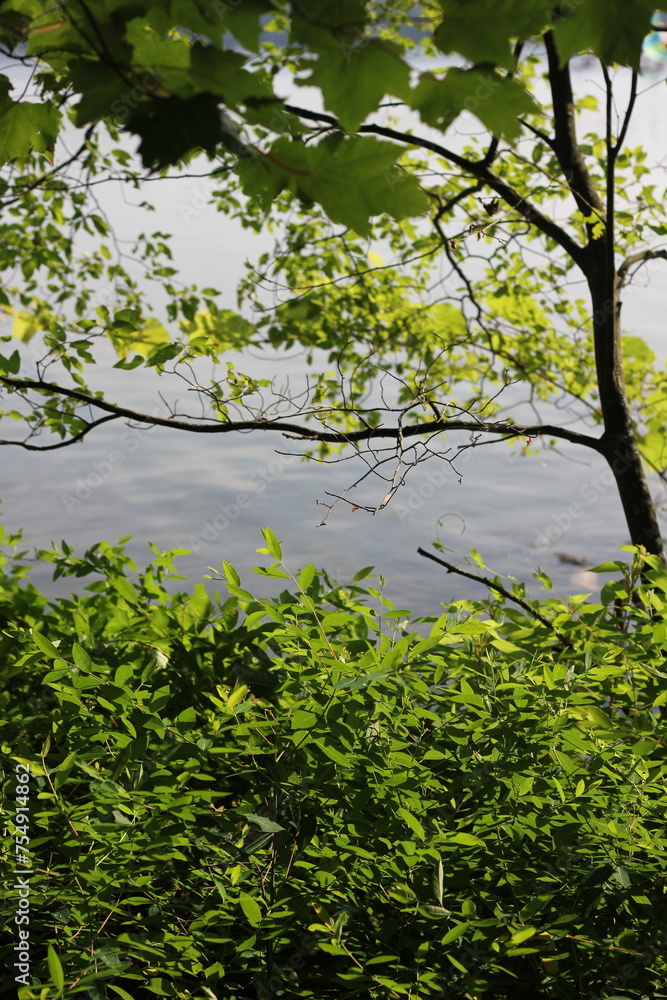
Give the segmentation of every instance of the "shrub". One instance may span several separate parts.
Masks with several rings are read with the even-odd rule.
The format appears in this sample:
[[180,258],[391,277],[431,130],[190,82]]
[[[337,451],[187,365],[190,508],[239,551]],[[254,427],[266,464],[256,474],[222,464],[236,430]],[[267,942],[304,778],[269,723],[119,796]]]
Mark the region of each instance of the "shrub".
[[664,724],[667,579],[650,558],[641,584],[634,577],[605,587],[603,604],[542,600],[538,610],[547,623],[495,601],[460,602],[408,631],[405,611],[393,608],[360,574],[344,588],[310,566],[290,578],[273,534],[265,531],[266,546],[276,562],[258,572],[287,581],[280,597],[260,600],[242,588],[235,569],[225,564],[227,595],[172,593],[175,553],[159,553],[140,575],[120,546],[101,543],[78,558],[68,546],[39,554],[54,563],[56,575],[97,576],[81,595],[49,602],[24,580],[15,560],[3,565],[1,700],[4,812],[11,839],[6,885],[21,885],[22,836],[29,838],[29,945],[16,922],[19,892],[10,889],[3,904],[7,990],[14,989],[16,943],[29,948],[30,966],[20,997],[220,998],[226,1000],[395,998],[658,997],[667,982]]

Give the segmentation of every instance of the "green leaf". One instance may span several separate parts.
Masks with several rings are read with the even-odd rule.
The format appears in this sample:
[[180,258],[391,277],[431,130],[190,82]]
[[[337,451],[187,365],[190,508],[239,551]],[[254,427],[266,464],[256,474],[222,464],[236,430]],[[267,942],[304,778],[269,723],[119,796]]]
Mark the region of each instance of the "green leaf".
[[548,0],[531,0],[527,2],[499,2],[495,0],[439,0],[444,16],[441,24],[435,32],[435,44],[444,53],[458,53],[473,63],[481,63],[502,66],[512,70],[515,64],[511,42],[517,38],[524,40],[545,26],[553,10],[553,3]]
[[111,585],[117,592],[122,597],[130,604],[139,604],[139,596],[135,589],[125,577],[119,576],[120,577],[115,577],[110,581]]
[[106,987],[111,990],[112,990],[125,1000],[134,1000],[126,990],[124,990],[122,986],[118,986],[114,983],[108,982]]
[[123,687],[132,675],[134,669],[132,664],[128,663],[120,665],[116,670],[114,676],[114,686]]
[[[150,358],[153,363],[156,350],[163,345],[175,346],[176,354],[180,353],[180,346],[170,344],[169,334],[163,325],[154,319],[150,319],[141,327],[135,327],[131,324],[109,328],[108,334],[117,353],[121,359],[126,358],[131,349],[139,357],[146,359]],[[134,361],[125,367],[135,367]],[[119,320],[119,313],[114,319]]]
[[145,360],[142,356],[136,355],[129,361],[122,359],[120,360],[113,365],[113,368],[124,370],[132,370],[143,364]]
[[337,628],[344,625],[350,624],[354,619],[348,612],[331,612],[321,617],[321,624],[324,629],[330,629]]
[[243,624],[246,629],[253,629],[262,622],[267,613],[263,610],[253,612],[245,617]]
[[349,768],[353,766],[353,764],[349,757],[348,757],[336,749],[317,740],[313,741],[328,758],[334,762],[344,767]]
[[107,988],[114,990],[123,1000],[133,1000],[130,994],[121,987],[111,982],[107,982]]
[[282,560],[282,552],[280,544],[272,530],[268,527],[262,529],[262,532],[268,552],[272,556],[277,560]]
[[316,572],[316,568],[314,564],[310,564],[304,567],[299,575],[298,580],[299,585],[305,592],[313,581]]
[[437,865],[434,870],[432,883],[433,885],[434,896],[440,907],[443,905],[444,891],[444,871],[442,861],[440,858]]
[[512,653],[521,652],[520,647],[502,638],[495,638],[491,640],[491,645],[503,652]]
[[345,138],[335,135],[327,138],[314,147],[281,138],[275,142],[268,153],[251,164],[241,163],[239,170],[244,190],[249,197],[258,197],[267,209],[281,190],[289,189],[306,203],[318,202],[333,221],[348,225],[362,235],[368,235],[370,227],[369,219],[375,215],[387,214],[399,219],[423,214],[430,206],[429,199],[421,189],[416,178],[396,166],[396,160],[404,153],[400,146],[370,137]]
[[466,70],[451,68],[442,79],[429,75],[423,75],[412,97],[412,107],[419,112],[423,122],[445,130],[464,109],[475,115],[492,134],[512,141],[520,135],[522,127],[519,119],[522,115],[534,113],[539,110],[534,100],[522,84],[516,80],[506,78],[490,70],[477,68]]
[[12,336],[16,339],[23,343],[29,343],[35,335],[40,330],[40,324],[37,318],[29,313],[22,311],[12,310],[14,318],[12,324]]
[[206,618],[211,613],[211,602],[203,583],[197,583],[194,587],[193,592],[187,603],[188,612],[198,619]]
[[513,945],[518,945],[534,936],[538,932],[536,927],[525,927],[512,934],[511,943]]
[[572,11],[557,22],[554,28],[555,41],[562,65],[579,52],[591,50],[607,65],[615,63],[639,70],[642,45],[649,30],[655,6],[652,0],[633,0],[632,4],[623,0],[569,0],[564,7]]
[[64,990],[64,972],[59,958],[53,946],[49,944],[47,950],[47,960],[50,977],[58,992],[58,995],[62,995]]
[[308,729],[312,728],[318,722],[318,716],[312,712],[301,710],[297,710],[291,718],[291,727],[293,730]]
[[416,835],[421,840],[426,840],[426,833],[424,828],[420,821],[411,813],[403,807],[399,807],[397,810],[397,815],[401,817],[407,825]]
[[44,636],[36,630],[32,630],[31,637],[33,641],[44,654],[53,659],[59,658],[60,654],[56,646]]
[[446,956],[449,962],[458,970],[468,976],[468,970],[455,956],[451,954],[447,954]]
[[215,313],[200,310],[192,321],[182,323],[182,329],[188,336],[190,350],[194,353],[215,356],[224,350],[241,350],[251,342],[256,330],[256,326],[232,310],[221,310]]
[[239,898],[240,904],[244,914],[249,922],[253,926],[259,926],[262,921],[262,912],[256,900],[245,892],[241,892]]
[[[259,41],[262,28],[261,17],[266,14],[276,12],[272,0],[243,0],[241,4],[229,2],[225,4],[223,16],[224,26],[242,45],[246,49],[253,52],[257,52],[259,48]],[[216,4],[214,8],[216,15],[220,18],[220,5]]]
[[631,883],[630,875],[627,869],[623,866],[620,865],[614,868],[613,874],[623,888],[629,887]]
[[151,169],[160,169],[179,162],[192,150],[199,148],[212,155],[218,146],[223,143],[224,137],[217,97],[208,93],[201,93],[189,98],[171,97],[155,98],[145,110],[142,105],[127,118],[126,128],[140,137],[139,152],[144,166]]
[[77,643],[73,643],[72,648],[72,658],[77,666],[84,671],[90,671],[93,666],[91,659],[87,652]]
[[224,574],[226,579],[235,586],[239,587],[241,583],[241,579],[235,568],[227,561],[223,561],[222,566]]
[[447,842],[465,846],[478,847],[484,847],[484,841],[474,835],[463,832],[460,832],[447,836]]
[[179,731],[187,731],[193,728],[197,722],[197,714],[195,710],[192,706],[189,706],[180,713],[175,719],[175,724]]
[[[17,158],[23,157],[31,151],[41,152],[54,149],[61,118],[60,112],[52,105],[45,103],[37,104],[25,102],[14,102],[5,98],[0,104],[0,162],[4,163]],[[0,90],[5,90],[6,78],[0,76]]]
[[56,771],[66,771],[71,769],[77,757],[77,753],[73,751],[57,766]]
[[0,364],[5,374],[16,374],[19,372],[21,364],[21,357],[18,350],[14,350],[9,358],[0,357]]
[[326,44],[329,34],[344,41],[353,41],[359,38],[366,20],[363,0],[338,0],[334,5],[328,0],[308,0],[307,7],[296,4],[290,27],[290,40],[303,43],[317,51],[321,45]]
[[446,945],[461,938],[467,931],[472,924],[468,921],[457,924],[448,931],[441,940],[441,945]]
[[229,582],[227,585],[227,592],[239,598],[244,601],[250,602],[254,600],[253,596],[250,592],[243,588],[237,587]]
[[369,114],[376,109],[386,93],[408,100],[410,90],[408,65],[402,60],[398,47],[387,41],[377,38],[362,37],[349,44],[332,36],[327,37],[323,34],[323,42],[317,46],[319,57],[310,76],[297,82],[303,86],[316,86],[322,91],[325,108],[333,112],[344,129],[349,133],[353,133]]
[[[137,104],[134,98],[128,94],[128,86],[115,67],[88,59],[75,59],[70,62],[68,70],[74,90],[82,95],[75,111],[75,122],[80,127],[107,115],[123,121],[129,110]],[[137,82],[139,93],[143,92],[146,97],[149,93],[138,77]]]
[[188,82],[203,91],[208,91],[219,96],[228,108],[235,108],[250,98],[256,100],[271,100],[272,90],[265,75],[256,71],[251,72],[243,68],[248,59],[242,54],[226,50],[220,50],[208,45],[204,46],[197,43],[190,50],[191,71],[187,76]]
[[256,826],[264,832],[269,833],[285,831],[285,827],[263,816],[258,815],[254,813],[247,813],[244,817],[246,821]]

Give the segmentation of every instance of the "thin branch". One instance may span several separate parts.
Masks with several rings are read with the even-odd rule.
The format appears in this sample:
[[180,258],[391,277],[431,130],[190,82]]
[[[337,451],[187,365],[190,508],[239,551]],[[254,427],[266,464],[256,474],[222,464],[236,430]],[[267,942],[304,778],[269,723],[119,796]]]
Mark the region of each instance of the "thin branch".
[[616,159],[621,149],[627,133],[637,96],[638,75],[637,71],[633,71],[632,78],[631,91],[622,126],[616,143],[612,150],[612,156]]
[[498,593],[519,606],[531,616],[553,631],[560,641],[569,646],[573,645],[570,640],[556,629],[552,622],[527,603],[514,595],[500,584],[490,579],[461,569],[441,558],[419,547],[417,551],[420,555],[433,561],[445,567],[448,573],[453,573],[482,584]]
[[107,422],[118,419],[118,415],[111,414],[87,423],[83,430],[82,430],[69,439],[61,441],[55,444],[42,446],[29,444],[29,439],[22,441],[0,440],[0,446],[18,446],[29,451],[49,451],[67,447],[82,439],[92,430]]
[[540,129],[534,126],[523,118],[518,119],[524,127],[542,141],[550,148],[554,150],[555,143],[553,138],[548,135]]
[[618,269],[617,276],[618,289],[622,288],[627,278],[628,272],[633,265],[652,259],[662,259],[667,260],[667,250],[652,250],[648,249],[634,254],[625,259]]
[[37,179],[26,185],[15,185],[12,191],[18,191],[18,193],[0,203],[4,209],[5,208],[23,198],[24,194],[44,185],[47,191],[46,183],[59,172],[77,160],[86,150],[88,143],[94,132],[97,125],[93,124],[86,130],[84,140],[76,152]]
[[[439,202],[439,208],[434,221],[436,225],[444,215],[449,213],[454,207],[468,196],[476,193],[484,188],[482,182],[477,181],[474,185],[470,185],[453,196],[444,202],[439,192],[435,192],[425,189],[428,194]],[[441,236],[442,241],[446,243],[446,238]]]

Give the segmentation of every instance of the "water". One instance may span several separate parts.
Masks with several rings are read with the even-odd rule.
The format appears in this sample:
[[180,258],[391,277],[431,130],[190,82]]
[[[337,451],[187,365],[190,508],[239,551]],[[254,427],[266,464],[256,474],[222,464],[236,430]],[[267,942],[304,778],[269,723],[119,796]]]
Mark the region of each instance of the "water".
[[[42,454],[4,449],[3,522],[10,531],[22,527],[29,542],[41,547],[64,538],[81,549],[97,541],[132,535],[128,549],[140,564],[148,557],[147,540],[163,548],[186,548],[194,551],[178,561],[182,573],[193,584],[224,559],[235,565],[249,589],[266,593],[271,584],[251,576],[250,567],[268,561],[253,551],[262,544],[260,528],[269,524],[284,544],[285,561],[294,570],[312,561],[343,581],[368,564],[387,580],[385,594],[401,606],[422,614],[437,613],[440,602],[485,594],[482,586],[452,575],[416,554],[417,546],[427,547],[438,536],[447,549],[444,557],[456,563],[473,546],[493,571],[527,580],[538,565],[551,576],[557,593],[590,592],[597,580],[557,558],[560,552],[597,562],[621,556],[616,547],[629,541],[619,500],[599,457],[565,445],[529,458],[499,442],[467,453],[457,463],[463,482],[442,462],[416,469],[393,503],[374,517],[341,501],[321,527],[327,493],[342,493],[364,469],[358,461],[320,466],[275,451],[295,451],[295,444],[275,435],[197,436],[174,431],[132,429],[120,423],[106,426],[74,447]],[[150,225],[175,234],[174,251],[185,280],[222,289],[224,307],[235,308],[235,289],[247,258],[256,258],[268,243],[203,206],[206,180],[154,183],[147,192],[158,208],[151,220],[127,203],[142,197],[118,185],[103,192],[104,205],[118,232],[126,238]],[[663,358],[665,354],[663,268],[661,261],[639,281],[647,286],[629,298],[624,314],[627,331],[643,336]],[[95,386],[115,386],[113,397],[137,408],[152,409],[151,378],[112,370],[110,355],[91,381]],[[630,143],[650,142],[660,161],[667,154],[661,96],[665,85],[640,105]],[[36,565],[31,578],[50,595],[75,588],[72,580],[51,581],[49,566]],[[372,481],[347,496],[349,500],[378,504],[386,491],[386,484]],[[293,372],[303,365],[298,354],[271,359],[272,371]],[[463,443],[463,436],[450,435],[450,444]]]

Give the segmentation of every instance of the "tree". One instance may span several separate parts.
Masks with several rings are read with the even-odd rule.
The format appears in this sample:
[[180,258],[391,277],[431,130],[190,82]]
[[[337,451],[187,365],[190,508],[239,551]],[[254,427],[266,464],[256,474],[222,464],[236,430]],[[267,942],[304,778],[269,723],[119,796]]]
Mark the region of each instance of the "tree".
[[[0,118],[0,147],[4,161],[2,267],[21,266],[23,287],[2,293],[19,341],[42,333],[45,350],[30,375],[23,375],[19,349],[2,359],[2,386],[23,402],[7,414],[28,423],[28,435],[3,441],[35,449],[68,446],[108,420],[128,419],[201,433],[271,430],[297,438],[321,458],[337,448],[364,453],[369,469],[388,483],[374,511],[389,503],[412,465],[439,455],[456,468],[456,454],[491,440],[571,442],[601,454],[613,473],[633,543],[664,559],[660,529],[645,469],[664,475],[667,384],[642,340],[622,336],[621,309],[625,285],[646,262],[667,256],[657,240],[667,234],[661,194],[648,174],[644,152],[624,145],[637,101],[641,47],[652,26],[653,2],[442,0],[426,3],[323,2],[139,2],[130,7],[80,0],[47,8],[36,0],[8,0],[0,15],[6,54],[34,70],[39,96],[12,98],[7,80]],[[170,332],[145,306],[145,290],[108,245],[108,222],[93,208],[92,187],[114,175],[135,183],[173,171],[208,173],[217,206],[256,229],[281,223],[278,254],[264,258],[240,289],[240,301],[253,308],[252,319],[218,308],[214,291],[179,288],[163,235],[145,239],[138,253],[166,293]],[[182,375],[201,402],[200,416],[168,408],[160,415],[141,413],[108,399],[93,386],[96,340],[111,337],[123,371],[142,366]],[[299,396],[237,371],[228,359],[225,373],[204,386],[196,362],[253,344],[279,348],[297,342],[312,350],[314,375]],[[573,92],[571,61],[580,51],[594,54],[602,73],[604,134],[579,137],[579,115],[595,102]],[[530,403],[556,401],[584,421],[578,425],[513,420],[507,387],[525,385]],[[279,70],[320,93],[323,111],[295,103]],[[112,280],[118,301],[91,314],[94,281]],[[140,171],[122,146],[109,152],[105,134],[117,140],[121,131],[139,137]],[[99,252],[77,257],[75,232],[99,232]],[[71,144],[72,126],[81,135],[74,153],[56,145],[58,130]],[[466,432],[465,443],[448,450],[451,432]],[[43,429],[58,436],[57,444],[35,443]],[[316,371],[322,348],[335,371]],[[454,134],[473,115],[474,134]]]

